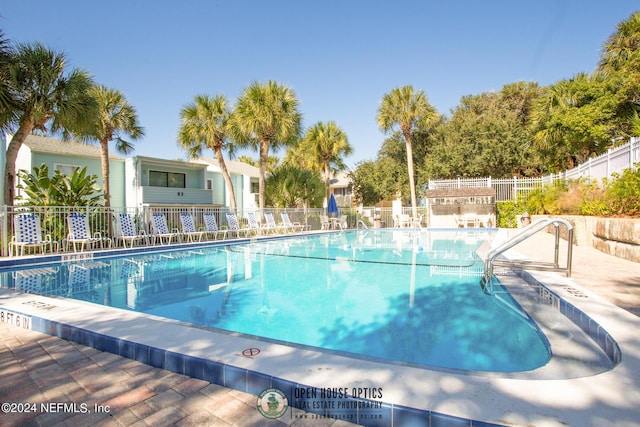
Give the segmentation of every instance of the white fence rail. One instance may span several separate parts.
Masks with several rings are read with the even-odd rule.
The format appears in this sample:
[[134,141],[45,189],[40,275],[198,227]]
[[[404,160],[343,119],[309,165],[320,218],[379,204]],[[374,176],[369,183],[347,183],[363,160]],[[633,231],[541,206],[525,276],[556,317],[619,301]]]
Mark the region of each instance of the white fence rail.
[[586,162],[574,168],[558,174],[554,174],[538,178],[512,178],[508,179],[480,178],[440,180],[429,180],[428,189],[476,188],[483,187],[493,187],[496,191],[496,201],[503,201],[516,199],[519,195],[525,195],[532,190],[551,184],[559,180],[574,180],[582,178],[587,178],[598,180],[622,173],[626,169],[635,169],[640,161],[640,138],[632,138],[629,142],[618,147],[610,149],[605,153],[595,158],[591,158]]

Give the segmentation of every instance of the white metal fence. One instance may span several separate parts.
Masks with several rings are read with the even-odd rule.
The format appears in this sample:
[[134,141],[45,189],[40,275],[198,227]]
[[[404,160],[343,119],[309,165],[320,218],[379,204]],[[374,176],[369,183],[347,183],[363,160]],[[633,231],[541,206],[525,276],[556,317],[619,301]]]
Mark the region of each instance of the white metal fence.
[[635,169],[640,161],[640,138],[631,138],[629,142],[618,147],[610,149],[605,153],[597,157],[591,158],[586,162],[572,169],[560,173],[537,178],[519,178],[515,177],[510,179],[476,178],[467,179],[429,180],[428,189],[474,188],[485,187],[493,187],[496,191],[496,201],[503,201],[516,199],[519,195],[525,195],[532,190],[551,184],[559,180],[576,180],[582,178],[598,180],[611,177],[615,174],[619,174],[630,168]]
[[[164,214],[169,229],[181,232],[180,214],[186,212],[191,214],[198,229],[204,229],[203,212],[214,212],[219,228],[227,228],[226,214],[230,209],[210,208],[199,206],[188,207],[162,206],[149,206],[141,208],[116,208],[106,209],[102,207],[81,207],[5,206],[0,209],[0,256],[7,256],[9,252],[9,245],[15,233],[13,219],[18,213],[32,213],[36,215],[43,240],[50,238],[62,252],[73,249],[67,248],[67,240],[69,232],[67,225],[67,218],[72,214],[85,214],[88,219],[91,234],[99,233],[107,239],[111,239],[115,245],[116,229],[114,219],[115,215],[121,213],[129,213],[132,217],[136,230],[142,230],[148,235],[153,235],[150,226],[152,214],[159,212]],[[326,209],[286,209],[292,223],[307,224],[311,230],[321,230],[321,217],[327,215]],[[347,224],[354,228],[357,221],[356,214],[350,210],[341,209],[341,213],[348,216]],[[242,228],[248,227],[246,213],[242,211],[236,213]],[[269,208],[265,212],[272,212],[275,218],[280,219],[280,214],[285,209]],[[255,216],[261,219],[261,214]]]

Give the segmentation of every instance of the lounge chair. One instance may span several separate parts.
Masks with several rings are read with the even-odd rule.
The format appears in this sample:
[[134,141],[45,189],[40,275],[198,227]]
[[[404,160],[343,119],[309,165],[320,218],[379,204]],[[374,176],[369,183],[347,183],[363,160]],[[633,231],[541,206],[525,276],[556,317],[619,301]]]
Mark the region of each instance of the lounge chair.
[[175,229],[170,232],[167,224],[166,217],[161,213],[152,213],[151,229],[152,231],[151,236],[155,245],[155,238],[159,239],[161,245],[170,244],[174,239],[178,240],[180,236],[179,230]]
[[100,232],[91,233],[88,218],[85,214],[73,213],[67,216],[68,234],[65,240],[66,240],[65,250],[68,251],[70,246],[73,245],[73,251],[76,252],[79,244],[81,253],[85,248],[92,249],[96,245],[100,244],[100,248],[104,248],[105,243],[111,248],[111,239],[102,236]]
[[264,215],[266,222],[266,224],[263,229],[264,230],[268,232],[273,231],[271,232],[277,233],[286,232],[288,231],[288,227],[281,225],[276,224],[275,219],[272,212],[265,212]]
[[219,228],[217,222],[214,212],[203,212],[203,219],[205,226],[205,233],[208,235],[212,235],[215,240],[218,235],[222,235],[223,240],[225,238],[228,230]]
[[180,213],[180,219],[182,227],[182,234],[188,237],[191,242],[196,241],[193,239],[197,238],[197,241],[201,241],[203,235],[207,233],[204,231],[196,231],[194,220],[192,215],[188,213]]
[[263,229],[258,222],[257,217],[256,219],[255,213],[251,212],[247,212],[247,219],[249,224],[248,231],[248,235],[252,232],[259,235],[262,234]]
[[135,242],[142,242],[148,245],[149,241],[148,236],[144,230],[136,230],[133,219],[132,219],[131,215],[125,213],[115,214],[116,222],[116,236],[114,239],[117,243],[120,239],[126,249],[127,241],[132,248]]
[[347,215],[342,215],[338,218],[336,218],[335,223],[335,228],[338,229],[344,230],[348,228]]
[[47,249],[51,252],[58,252],[59,246],[58,241],[53,241],[50,235],[47,235],[43,238],[41,227],[40,217],[32,213],[21,213],[14,216],[14,235],[9,243],[9,256],[18,255],[25,255],[25,249],[39,250],[44,254]]
[[302,224],[298,222],[292,222],[287,212],[281,212],[282,224],[283,222],[284,228],[285,227],[293,232],[300,231],[305,231],[310,229],[310,225]]
[[246,237],[252,230],[248,228],[241,228],[237,217],[235,213],[230,212],[226,214],[228,226],[228,230],[229,234],[235,233],[236,237],[240,237],[240,233],[243,233]]

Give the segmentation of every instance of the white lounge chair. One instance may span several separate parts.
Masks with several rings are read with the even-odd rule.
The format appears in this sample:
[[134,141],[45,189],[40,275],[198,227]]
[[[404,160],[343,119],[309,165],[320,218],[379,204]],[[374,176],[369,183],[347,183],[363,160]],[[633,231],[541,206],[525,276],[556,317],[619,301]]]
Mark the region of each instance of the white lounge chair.
[[227,222],[228,226],[228,230],[229,234],[235,233],[236,237],[240,237],[241,233],[247,236],[252,230],[248,228],[241,228],[237,217],[235,213],[230,212],[226,214]]
[[9,256],[20,255],[25,255],[25,249],[32,249],[41,251],[44,254],[47,250],[58,253],[59,245],[57,241],[53,241],[50,235],[47,235],[43,238],[41,227],[40,217],[32,213],[22,213],[14,215],[14,235],[9,243]]
[[340,230],[344,230],[348,228],[348,224],[347,215],[341,215],[338,219],[336,223],[336,227],[342,229]]
[[281,212],[281,216],[283,224],[286,227],[290,230],[294,232],[299,231],[305,231],[310,229],[310,225],[302,224],[298,222],[292,222],[287,212]]
[[178,240],[180,235],[179,231],[176,229],[170,231],[167,225],[166,217],[161,213],[153,213],[152,215],[151,228],[152,232],[151,236],[155,245],[155,239],[158,238],[161,245],[170,244],[174,239]]
[[81,253],[86,248],[91,249],[96,245],[100,245],[100,248],[104,248],[105,243],[111,248],[111,239],[102,236],[100,232],[91,233],[88,218],[85,214],[73,213],[67,216],[68,234],[66,238],[66,245],[65,250],[69,251],[69,246],[73,245],[73,251],[76,252],[79,244]]
[[249,225],[248,230],[248,234],[254,233],[259,235],[262,234],[263,229],[260,225],[255,215],[256,214],[252,212],[248,212],[247,214],[247,218]]
[[205,226],[205,233],[208,235],[212,235],[215,240],[219,235],[222,235],[222,238],[225,239],[227,234],[228,230],[219,228],[217,222],[214,212],[203,212],[203,219]]
[[275,219],[272,212],[265,212],[264,215],[266,222],[266,224],[263,229],[264,231],[269,232],[271,231],[275,233],[287,232],[288,228],[285,226],[276,224]]
[[197,231],[195,227],[195,223],[192,215],[188,213],[180,213],[180,219],[182,227],[182,234],[188,237],[191,242],[194,242],[197,237],[197,241],[201,241],[203,235],[207,233],[204,231]]
[[121,240],[125,249],[128,242],[130,247],[133,247],[135,242],[142,242],[147,245],[149,244],[148,236],[144,230],[136,230],[134,221],[130,214],[125,213],[115,214],[116,224],[116,235],[114,239],[116,242]]

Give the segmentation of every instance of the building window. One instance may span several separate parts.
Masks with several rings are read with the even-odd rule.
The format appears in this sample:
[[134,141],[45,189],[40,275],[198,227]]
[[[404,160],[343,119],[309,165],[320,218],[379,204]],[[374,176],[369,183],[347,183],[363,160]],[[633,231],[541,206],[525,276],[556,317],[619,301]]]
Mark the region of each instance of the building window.
[[186,188],[186,174],[181,173],[177,173],[156,171],[149,171],[149,185],[156,187],[182,188]]
[[250,184],[251,184],[251,193],[255,194],[259,193],[259,182],[252,181]]
[[71,176],[77,169],[81,169],[81,166],[68,164],[54,164],[54,171],[59,171],[62,175]]

